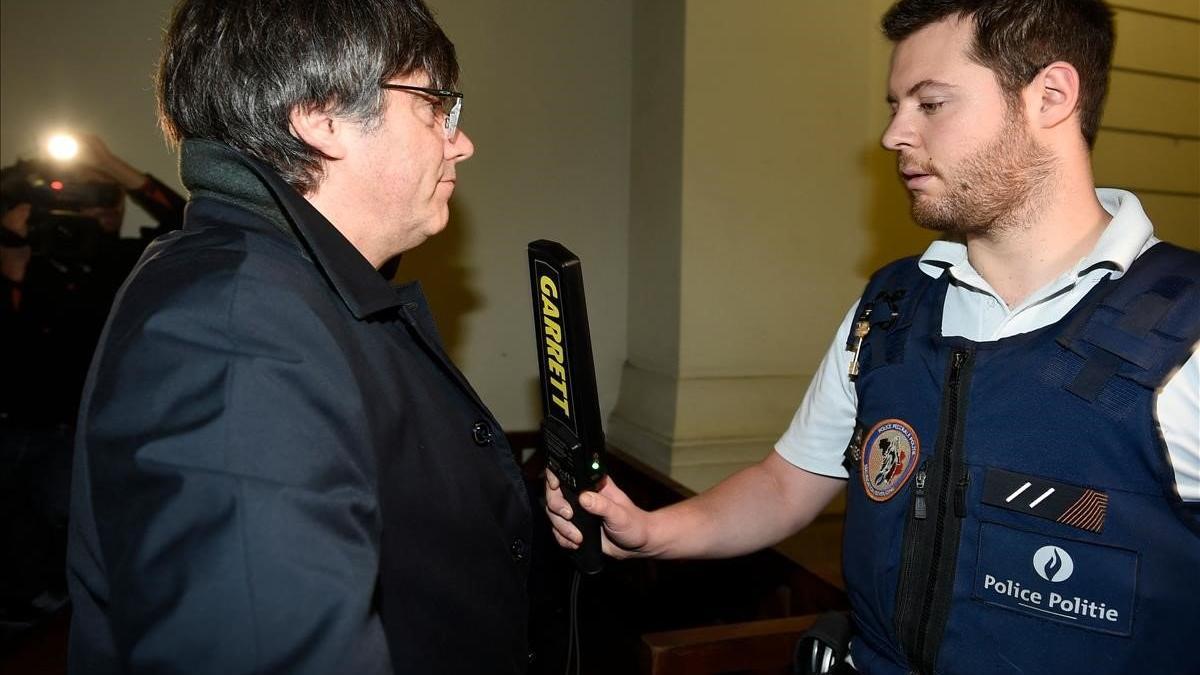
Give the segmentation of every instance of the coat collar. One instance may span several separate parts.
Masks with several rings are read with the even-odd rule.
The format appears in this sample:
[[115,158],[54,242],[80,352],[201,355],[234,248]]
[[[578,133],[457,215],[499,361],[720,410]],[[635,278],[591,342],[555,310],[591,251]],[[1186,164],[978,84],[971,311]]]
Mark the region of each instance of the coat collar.
[[360,320],[381,311],[397,307],[404,301],[383,276],[319,211],[266,164],[221,143],[198,139],[184,140],[181,151],[180,170],[182,180],[194,197],[208,197],[239,206],[263,217],[296,239],[324,274],[352,314]]

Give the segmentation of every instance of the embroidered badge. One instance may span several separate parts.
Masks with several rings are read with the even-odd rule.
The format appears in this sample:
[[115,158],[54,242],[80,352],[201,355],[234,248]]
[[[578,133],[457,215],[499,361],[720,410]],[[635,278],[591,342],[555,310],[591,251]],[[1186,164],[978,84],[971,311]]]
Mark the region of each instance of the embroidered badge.
[[900,419],[886,419],[875,425],[869,432],[863,445],[860,476],[866,493],[872,500],[880,502],[887,501],[897,493],[912,475],[919,458],[919,439],[911,426]]

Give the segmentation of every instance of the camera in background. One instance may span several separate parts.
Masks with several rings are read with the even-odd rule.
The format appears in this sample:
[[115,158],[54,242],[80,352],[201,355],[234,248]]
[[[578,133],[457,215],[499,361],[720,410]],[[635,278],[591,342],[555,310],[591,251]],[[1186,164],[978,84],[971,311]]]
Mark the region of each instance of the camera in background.
[[90,259],[95,256],[105,226],[97,212],[105,210],[119,211],[123,207],[124,191],[116,184],[94,173],[57,163],[37,160],[22,160],[0,171],[0,213],[23,203],[32,204],[27,241],[16,234],[0,228],[1,243],[11,246],[31,245],[33,255],[73,261]]

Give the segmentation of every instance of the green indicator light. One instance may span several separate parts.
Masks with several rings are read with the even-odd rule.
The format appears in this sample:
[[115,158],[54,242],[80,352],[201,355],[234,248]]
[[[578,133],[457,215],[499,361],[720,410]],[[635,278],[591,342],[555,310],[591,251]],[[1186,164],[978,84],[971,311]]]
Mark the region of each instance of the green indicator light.
[[591,466],[592,470],[597,470],[600,468],[600,464],[598,461],[594,461]]

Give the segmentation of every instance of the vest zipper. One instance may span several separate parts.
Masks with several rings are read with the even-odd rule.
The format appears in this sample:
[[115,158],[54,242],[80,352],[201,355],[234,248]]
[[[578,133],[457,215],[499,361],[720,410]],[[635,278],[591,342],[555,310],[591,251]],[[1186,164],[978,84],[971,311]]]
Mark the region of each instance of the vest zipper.
[[[918,469],[912,512],[903,545],[903,558],[897,597],[896,624],[898,636],[915,673],[933,673],[952,597],[953,578],[962,518],[965,511],[966,474],[962,457],[962,434],[971,362],[970,353],[962,349],[952,352],[943,396],[937,452],[939,460],[927,468],[923,463]],[[932,514],[926,513],[927,489],[935,507]],[[958,517],[949,518],[952,508]]]
[[966,505],[966,493],[969,483],[969,473],[964,471],[958,483],[955,491],[954,508],[956,517],[961,518],[965,517]]
[[919,468],[915,478],[915,493],[913,513],[913,518],[920,520],[924,520],[927,516],[927,508],[925,496],[925,489],[927,476],[924,463],[922,463]]

